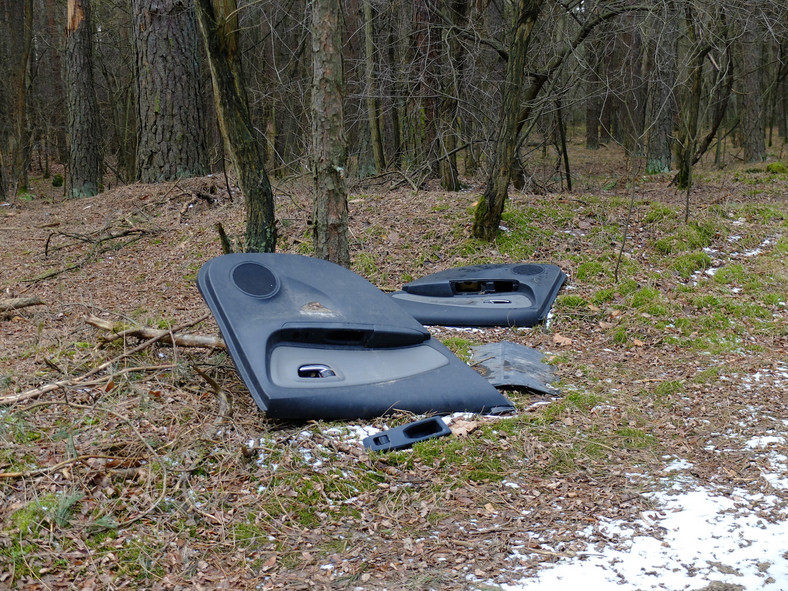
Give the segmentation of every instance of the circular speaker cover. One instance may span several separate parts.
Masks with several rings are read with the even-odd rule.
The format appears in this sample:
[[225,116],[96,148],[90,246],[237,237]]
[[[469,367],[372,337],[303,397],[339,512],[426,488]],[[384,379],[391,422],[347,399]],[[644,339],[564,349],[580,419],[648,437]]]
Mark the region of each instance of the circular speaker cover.
[[270,297],[277,293],[279,289],[279,281],[276,275],[267,267],[258,263],[248,262],[240,264],[233,269],[232,274],[232,280],[239,289],[248,295],[255,297],[266,298]]
[[543,267],[539,265],[533,264],[523,264],[515,267],[511,270],[514,274],[523,275],[535,275],[539,274],[543,272]]

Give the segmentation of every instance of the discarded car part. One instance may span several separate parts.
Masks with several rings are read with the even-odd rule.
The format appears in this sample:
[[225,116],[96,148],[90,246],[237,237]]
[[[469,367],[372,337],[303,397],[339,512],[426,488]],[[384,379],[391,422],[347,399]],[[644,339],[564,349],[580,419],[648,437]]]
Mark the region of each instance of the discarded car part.
[[451,326],[533,326],[544,320],[567,276],[556,265],[520,263],[516,264],[482,265],[453,268],[426,276],[404,285],[402,291],[393,293],[392,297],[409,313],[423,324]]
[[494,386],[501,387],[505,386],[523,388],[539,393],[551,395],[560,394],[559,390],[549,384],[556,380],[551,366],[543,362],[544,355],[539,351],[512,342],[504,341],[471,347],[472,355],[471,366]]
[[437,416],[417,421],[378,433],[364,438],[363,445],[371,451],[391,451],[411,447],[414,443],[432,438],[446,436],[451,434],[451,430],[441,418]]
[[512,404],[490,384],[448,350],[421,325],[381,291],[357,274],[327,261],[291,254],[250,253],[225,255],[208,261],[199,271],[197,284],[218,324],[237,369],[256,402],[271,417],[294,419],[334,419],[367,418],[402,409],[419,414],[464,411],[483,413],[501,413],[513,410]]

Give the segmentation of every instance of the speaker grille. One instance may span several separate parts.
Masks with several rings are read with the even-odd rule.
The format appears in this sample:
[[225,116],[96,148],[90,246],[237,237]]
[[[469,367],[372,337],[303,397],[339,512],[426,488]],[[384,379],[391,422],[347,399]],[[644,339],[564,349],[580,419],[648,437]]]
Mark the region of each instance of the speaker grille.
[[239,289],[248,295],[263,298],[270,297],[278,291],[279,283],[275,274],[269,269],[261,264],[248,262],[238,265],[232,272],[232,280]]
[[519,275],[535,275],[539,274],[543,272],[543,268],[539,265],[533,264],[525,264],[514,267],[512,270],[513,273]]

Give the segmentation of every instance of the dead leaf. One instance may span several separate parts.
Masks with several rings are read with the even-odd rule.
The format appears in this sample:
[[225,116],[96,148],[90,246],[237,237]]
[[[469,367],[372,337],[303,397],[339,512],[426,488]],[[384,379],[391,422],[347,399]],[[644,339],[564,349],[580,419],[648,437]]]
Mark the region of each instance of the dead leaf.
[[462,419],[457,420],[452,422],[450,429],[453,435],[460,437],[464,437],[479,427],[479,423],[475,421],[470,421]]
[[276,555],[272,555],[263,563],[262,570],[265,571],[269,570],[275,566],[277,559]]
[[601,329],[606,330],[614,327],[615,325],[616,324],[604,321],[599,321],[599,325]]
[[568,337],[565,337],[561,335],[556,333],[552,338],[553,343],[559,346],[567,346],[572,343],[572,339]]
[[642,341],[638,339],[633,339],[632,341],[635,346],[641,347],[645,345],[646,344]]

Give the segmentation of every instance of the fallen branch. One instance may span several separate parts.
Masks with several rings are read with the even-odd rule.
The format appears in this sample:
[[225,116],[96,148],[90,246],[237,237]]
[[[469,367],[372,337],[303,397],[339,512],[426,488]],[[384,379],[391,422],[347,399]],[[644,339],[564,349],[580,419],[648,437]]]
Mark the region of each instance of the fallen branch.
[[0,406],[11,404],[39,396],[48,392],[54,391],[64,387],[78,385],[87,385],[86,379],[102,371],[123,359],[146,348],[167,336],[173,335],[179,331],[190,327],[208,318],[211,314],[207,314],[202,317],[183,325],[176,327],[170,331],[160,331],[163,333],[148,339],[132,349],[109,360],[83,375],[69,380],[63,380],[55,382],[30,390],[16,394],[0,397]]
[[145,339],[155,339],[164,343],[174,344],[178,346],[220,349],[227,349],[224,341],[220,338],[201,335],[172,335],[170,330],[156,329],[145,327],[135,327],[117,332],[113,324],[109,321],[91,315],[85,318],[86,323],[97,328],[108,331],[113,334],[106,336],[101,336],[102,341],[109,342],[129,337]]
[[37,297],[24,298],[15,298],[0,300],[0,312],[6,312],[11,311],[25,307],[37,305],[44,305],[44,302]]

